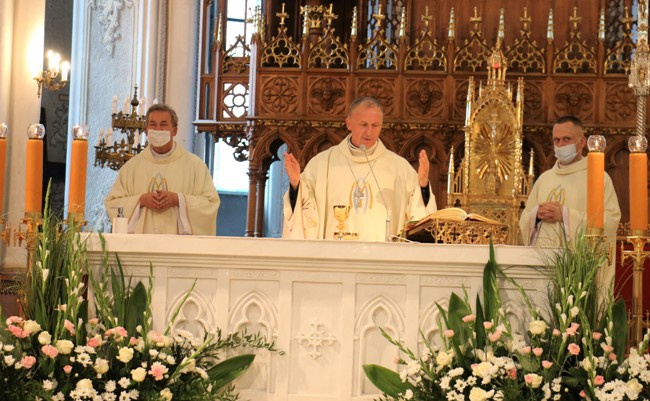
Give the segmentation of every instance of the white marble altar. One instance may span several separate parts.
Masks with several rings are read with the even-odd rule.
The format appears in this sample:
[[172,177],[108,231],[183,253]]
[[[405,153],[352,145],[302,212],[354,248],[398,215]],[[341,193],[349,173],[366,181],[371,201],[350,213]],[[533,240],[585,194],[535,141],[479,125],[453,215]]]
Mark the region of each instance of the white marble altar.
[[[259,331],[274,339],[286,355],[259,354],[252,368],[237,383],[243,399],[259,400],[322,401],[372,399],[378,392],[365,377],[362,364],[377,363],[394,368],[393,358],[397,352],[379,333],[380,326],[414,350],[420,346],[419,330],[435,341],[439,333],[436,302],[446,307],[451,291],[461,294],[463,285],[473,303],[477,292],[481,290],[483,268],[489,257],[488,246],[288,240],[261,238],[200,237],[151,235],[105,235],[108,252],[118,254],[127,271],[136,278],[147,278],[150,262],[154,269],[153,312],[155,329],[162,329],[187,290],[197,280],[196,287],[179,315],[176,325],[197,332],[221,327],[225,331],[244,330]],[[544,258],[535,247],[495,246],[497,262],[535,298],[545,296],[547,280],[540,267]],[[523,325],[523,306],[515,290],[504,281],[507,310],[515,325]],[[87,243],[91,265],[101,264],[101,246],[97,235],[92,235]]]

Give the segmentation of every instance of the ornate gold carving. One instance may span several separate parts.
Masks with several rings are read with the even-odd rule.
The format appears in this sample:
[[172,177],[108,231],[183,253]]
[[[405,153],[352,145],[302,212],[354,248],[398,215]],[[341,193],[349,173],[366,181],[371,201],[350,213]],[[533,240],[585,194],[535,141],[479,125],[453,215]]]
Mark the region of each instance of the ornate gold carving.
[[632,55],[635,49],[635,45],[632,38],[631,23],[635,20],[630,17],[627,5],[625,8],[625,16],[621,20],[625,27],[622,30],[622,36],[621,40],[617,41],[615,46],[607,52],[604,70],[605,74],[628,74],[630,70]]
[[417,227],[409,231],[407,238],[412,241],[423,242],[429,242],[451,244],[489,244],[490,240],[495,244],[508,244],[508,226],[504,224],[493,224],[477,221],[460,221],[452,220],[434,219],[429,223],[421,227]]
[[636,119],[636,97],[634,91],[628,86],[627,81],[623,83],[615,83],[607,84],[606,89],[606,94],[607,102],[605,102],[605,114],[608,121],[632,121]]
[[274,113],[291,113],[296,111],[298,104],[298,87],[297,79],[293,77],[267,77],[262,83],[261,89],[262,97],[262,102],[261,107],[263,111]]
[[224,52],[223,56],[222,73],[225,74],[231,73],[240,74],[248,73],[250,62],[250,47],[246,44],[243,36],[238,35],[234,44],[229,49]]
[[572,115],[577,116],[584,121],[589,121],[593,120],[593,93],[591,88],[587,84],[574,82],[564,84],[558,83],[555,94],[555,111],[557,116],[566,115]]
[[482,37],[480,30],[480,26],[482,23],[482,18],[477,15],[477,7],[474,7],[474,16],[469,19],[475,25],[470,33],[470,39],[465,39],[464,43],[459,49],[454,59],[454,71],[462,71],[475,72],[478,70],[484,70],[487,66],[487,60],[492,52],[490,48]]
[[477,146],[474,155],[476,158],[476,167],[478,176],[487,182],[486,189],[492,193],[497,192],[498,186],[504,182],[513,172],[514,168],[515,135],[510,126],[506,124],[501,124],[497,117],[497,113],[491,115],[487,125],[481,126],[476,139]]
[[441,84],[435,81],[427,80],[413,80],[408,83],[406,98],[406,110],[408,115],[419,117],[436,117],[442,115],[443,107],[443,94],[444,90]]
[[284,24],[284,19],[290,17],[285,11],[285,5],[283,2],[282,7],[282,12],[275,15],[281,18],[280,25],[278,29],[278,35],[273,37],[271,41],[264,47],[261,62],[262,67],[275,67],[300,68],[301,64],[300,51],[298,46],[292,41],[292,37],[287,36],[287,29]]
[[413,46],[409,48],[405,60],[405,70],[436,70],[443,71],[446,69],[447,59],[445,51],[439,46],[436,39],[432,38],[429,28],[429,22],[432,18],[428,13],[428,6],[425,6],[425,14],[421,18],[425,25],[420,38]]
[[536,41],[532,40],[530,35],[529,26],[532,20],[527,13],[527,8],[524,6],[524,17],[520,18],[523,25],[520,38],[516,38],[512,46],[508,46],[505,56],[508,60],[512,71],[528,73],[529,72],[545,73],[546,69],[545,60],[545,55],[544,51],[537,47]]
[[359,79],[357,85],[358,89],[357,96],[369,96],[378,99],[384,107],[384,115],[391,115],[394,110],[394,103],[395,85],[394,81],[390,79],[374,78],[367,78],[363,79]]
[[326,77],[312,80],[309,91],[309,103],[310,111],[317,113],[324,113],[336,115],[341,115],[345,113],[345,87],[344,82],[339,79]]
[[385,36],[385,30],[381,25],[386,16],[381,13],[381,3],[377,14],[372,14],[376,21],[376,26],[372,38],[368,40],[365,45],[359,45],[359,53],[357,59],[357,67],[360,69],[376,69],[374,70],[387,69],[393,70],[397,69],[397,57],[398,53],[397,48],[388,41]]
[[343,45],[337,35],[335,38],[333,28],[328,27],[325,36],[318,41],[311,49],[308,58],[308,68],[349,68],[349,54],[347,44]]
[[585,41],[581,40],[578,28],[578,23],[582,20],[577,15],[577,7],[574,7],[573,14],[570,18],[572,25],[572,29],[570,33],[570,39],[566,42],[565,46],[556,51],[555,58],[553,65],[553,72],[558,73],[590,73],[595,74],[597,70],[596,61],[596,55],[593,47],[589,47]]

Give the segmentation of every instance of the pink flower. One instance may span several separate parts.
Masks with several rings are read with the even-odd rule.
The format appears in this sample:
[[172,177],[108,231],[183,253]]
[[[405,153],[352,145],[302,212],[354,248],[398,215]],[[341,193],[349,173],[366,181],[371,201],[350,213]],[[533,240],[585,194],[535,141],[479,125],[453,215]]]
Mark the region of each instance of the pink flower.
[[72,366],[70,365],[65,365],[63,368],[63,369],[66,374],[70,374],[72,370]]
[[572,323],[571,323],[570,327],[566,329],[566,334],[571,335],[571,336],[575,335],[580,326],[580,325],[574,322]]
[[476,315],[472,314],[468,315],[467,315],[462,318],[463,322],[467,323],[475,321],[476,317]]
[[599,386],[603,385],[605,381],[603,376],[599,375],[597,375],[594,380],[594,384],[597,386]]
[[27,355],[22,357],[20,364],[24,367],[24,368],[29,369],[34,366],[34,365],[36,362],[36,358],[32,356]]
[[593,339],[597,341],[602,337],[602,333],[598,332],[593,332],[592,335]]
[[156,381],[162,380],[163,379],[163,375],[167,373],[169,369],[159,362],[154,362],[151,366],[151,367],[148,373],[152,376],[153,376]]
[[616,360],[617,358],[616,354],[612,352],[608,356],[609,360],[612,361]]
[[529,354],[531,352],[531,348],[530,346],[526,346],[521,349],[521,353],[525,355]]
[[572,343],[568,345],[568,350],[570,354],[574,355],[578,355],[580,352],[580,348],[577,344],[573,343]]
[[517,371],[516,369],[513,369],[509,370],[508,374],[511,379],[516,379],[517,377]]
[[58,352],[57,348],[49,344],[48,345],[44,345],[41,349],[41,350],[43,353],[45,355],[53,359],[58,355]]
[[398,357],[397,355],[393,357],[393,360],[394,364],[398,364],[399,362],[399,355]]
[[537,347],[532,350],[534,354],[534,355],[538,357],[542,355],[543,351],[543,349],[539,347]]
[[95,324],[96,326],[99,322],[99,319],[97,318],[92,318],[88,320],[89,323],[94,326]]
[[579,394],[581,396],[579,397],[586,398],[586,394],[584,390],[581,390]]
[[28,330],[24,330],[20,327],[14,325],[10,325],[7,329],[9,331],[16,337],[21,339],[26,337],[30,335],[32,333]]
[[69,331],[70,334],[74,335],[75,333],[75,329],[74,324],[70,321],[66,319],[64,322],[64,328]]
[[448,329],[444,331],[444,333],[445,337],[450,338],[452,338],[454,336],[455,332],[453,330],[449,329]]
[[23,322],[23,320],[21,317],[17,316],[10,316],[6,321],[6,325],[19,324]]
[[498,330],[493,333],[489,334],[488,337],[491,342],[495,342],[499,340],[500,339],[502,334],[501,331]]
[[123,337],[127,337],[128,334],[126,329],[124,327],[120,326],[119,326],[115,328],[115,332],[118,336]]
[[99,338],[94,337],[89,339],[88,338],[87,345],[93,348],[95,348],[99,346],[100,345],[100,341]]
[[133,337],[131,337],[129,341],[129,345],[133,346],[137,344],[138,342],[137,338]]
[[494,325],[494,323],[490,321],[485,321],[487,322],[483,322],[483,325],[486,330],[490,330]]
[[558,336],[558,338],[561,334],[561,333],[558,329],[554,329],[552,333],[553,336]]
[[553,366],[553,362],[551,362],[547,360],[543,360],[541,364],[544,369],[549,369]]

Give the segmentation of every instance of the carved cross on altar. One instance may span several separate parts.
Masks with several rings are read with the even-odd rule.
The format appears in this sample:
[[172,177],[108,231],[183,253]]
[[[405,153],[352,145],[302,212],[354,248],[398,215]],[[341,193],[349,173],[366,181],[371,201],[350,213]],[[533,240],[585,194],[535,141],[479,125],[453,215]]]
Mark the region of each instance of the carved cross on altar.
[[478,25],[482,22],[482,18],[478,16],[478,8],[475,6],[473,10],[474,11],[474,15],[471,17],[470,18],[470,22],[474,23],[474,30],[478,30]]
[[581,21],[582,17],[578,17],[577,12],[577,8],[575,5],[573,9],[573,14],[569,19],[573,24],[573,30],[576,31],[578,30],[578,24]]
[[332,21],[338,18],[338,15],[334,14],[333,11],[333,6],[331,2],[329,8],[323,15],[323,16],[327,21],[328,28],[329,26],[330,28]]
[[532,21],[532,19],[529,15],[528,17],[527,8],[528,7],[524,7],[524,15],[520,19],[523,25],[522,29],[525,33],[526,32],[529,30],[529,25]]
[[433,17],[430,15],[429,14],[429,7],[427,6],[425,6],[425,15],[422,15],[421,18],[425,25],[425,28],[428,28],[429,24]]
[[280,25],[283,26],[285,25],[285,18],[289,18],[289,13],[288,15],[285,11],[285,3],[282,3],[282,12],[280,13],[276,13],[276,17],[280,17]]

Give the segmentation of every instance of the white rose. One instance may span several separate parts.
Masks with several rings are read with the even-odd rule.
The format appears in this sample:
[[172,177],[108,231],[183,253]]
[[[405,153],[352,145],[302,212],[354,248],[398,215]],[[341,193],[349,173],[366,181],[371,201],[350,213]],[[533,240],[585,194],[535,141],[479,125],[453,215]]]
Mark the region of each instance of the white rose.
[[108,361],[104,359],[100,358],[98,358],[95,362],[94,366],[94,370],[100,375],[105,373],[108,371],[109,367]]
[[166,401],[171,401],[173,397],[173,395],[169,389],[167,388],[164,389],[160,391],[160,396]]
[[74,345],[71,341],[67,340],[58,340],[55,345],[59,353],[63,354],[65,355],[70,354],[74,347]]
[[404,398],[407,400],[409,400],[413,398],[413,391],[411,389],[407,389],[404,395]]
[[127,347],[123,347],[119,349],[119,351],[117,359],[123,363],[127,363],[132,360],[134,354],[134,350],[131,348]]
[[472,365],[472,371],[475,376],[483,378],[487,377],[491,377],[492,375],[497,373],[498,368],[490,362],[482,362],[476,365]]
[[627,382],[626,385],[625,392],[629,399],[633,400],[637,399],[640,393],[643,389],[643,385],[639,383],[637,379],[636,378]]
[[449,365],[452,361],[453,358],[452,355],[447,353],[443,351],[439,352],[436,358],[436,363],[440,366],[445,366]]
[[485,401],[492,397],[494,393],[493,389],[492,391],[487,392],[479,387],[473,387],[469,395],[469,400],[472,401]]
[[93,385],[91,380],[87,379],[83,379],[78,382],[77,381],[76,389],[79,390],[93,390]]
[[51,342],[51,334],[46,331],[42,331],[38,336],[38,340],[41,345],[49,345]]
[[145,378],[147,373],[145,369],[140,367],[135,369],[131,370],[131,376],[134,381],[138,382],[142,382]]
[[28,320],[24,322],[24,324],[23,329],[27,330],[32,333],[35,333],[41,330],[41,327],[36,321],[32,320]]
[[544,333],[547,329],[548,327],[545,321],[541,320],[535,320],[530,322],[529,327],[529,331],[534,335],[540,335]]

